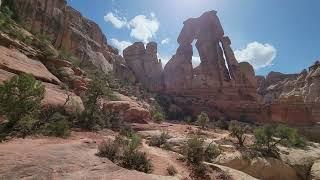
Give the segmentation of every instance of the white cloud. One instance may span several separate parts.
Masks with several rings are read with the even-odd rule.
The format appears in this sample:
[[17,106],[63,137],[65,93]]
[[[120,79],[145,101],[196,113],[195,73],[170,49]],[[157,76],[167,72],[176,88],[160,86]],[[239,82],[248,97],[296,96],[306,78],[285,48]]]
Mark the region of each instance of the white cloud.
[[132,45],[132,43],[128,41],[120,41],[114,38],[111,39],[111,44],[118,49],[120,54],[122,55],[124,48],[125,50],[128,46]]
[[269,44],[262,44],[258,42],[250,42],[245,49],[237,50],[235,52],[236,59],[240,62],[241,62],[245,61],[250,63],[256,69],[265,68],[263,67],[271,66],[274,59],[275,59],[277,52],[276,48]]
[[132,37],[136,39],[145,43],[148,43],[150,39],[154,37],[157,31],[159,30],[160,24],[156,17],[155,13],[150,13],[150,17],[148,17],[144,15],[139,15],[135,16],[132,20],[128,21],[125,17],[118,17],[119,11],[115,9],[115,13],[110,12],[106,15],[104,16],[104,20],[111,23],[114,27],[120,29],[126,27],[131,30],[130,35]]
[[164,44],[168,44],[170,42],[170,38],[166,38],[162,40],[161,42],[162,46]]
[[126,18],[120,17],[119,18],[116,14],[115,16],[112,12],[109,12],[108,14],[104,16],[104,20],[107,22],[110,22],[115,28],[120,29],[126,26],[127,26],[127,22]]
[[151,13],[150,18],[149,18],[144,15],[139,15],[133,18],[129,23],[130,29],[131,27],[131,31],[130,35],[136,39],[141,41],[145,43],[147,43],[156,33],[159,30],[160,24],[156,17],[154,13]]
[[193,56],[192,59],[192,64],[194,68],[200,65],[201,62],[200,57],[196,56]]

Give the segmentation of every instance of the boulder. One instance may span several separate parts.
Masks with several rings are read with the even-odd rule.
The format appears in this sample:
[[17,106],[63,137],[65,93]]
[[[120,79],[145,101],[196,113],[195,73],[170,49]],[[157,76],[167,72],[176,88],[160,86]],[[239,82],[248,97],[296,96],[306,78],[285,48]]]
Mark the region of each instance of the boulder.
[[313,165],[311,169],[310,178],[312,180],[320,180],[320,160],[316,161]]
[[[75,95],[74,93],[63,90],[58,86],[54,84],[43,82],[42,82],[45,87],[45,95],[43,100],[42,101],[42,105],[43,107],[54,106],[61,106],[65,105],[65,108],[68,113],[76,113],[81,112],[84,110],[84,106],[82,101],[80,97]],[[7,80],[11,78],[16,74],[0,69],[0,83],[2,83]],[[68,97],[68,93],[69,95],[69,101],[67,101]]]
[[119,114],[120,117],[123,121],[131,123],[137,123],[146,124],[151,120],[151,116],[149,111],[148,110],[141,107],[134,102],[130,101],[110,101],[112,102],[108,102],[103,105],[103,110],[106,112],[115,113]]
[[61,83],[59,79],[52,74],[40,61],[34,60],[29,58],[23,54],[17,51],[6,48],[2,46],[0,46],[0,69],[6,70],[6,71],[17,74],[22,73],[26,73],[34,75],[36,79],[37,79],[41,81],[55,84],[59,84]]
[[241,171],[254,177],[259,179],[274,180],[272,179],[293,180],[298,180],[300,179],[296,172],[294,168],[278,159],[270,158],[257,158],[251,159],[243,158],[241,154],[239,153],[231,153],[233,154],[229,154],[225,155],[226,154],[220,155],[217,159],[217,164],[225,166]]

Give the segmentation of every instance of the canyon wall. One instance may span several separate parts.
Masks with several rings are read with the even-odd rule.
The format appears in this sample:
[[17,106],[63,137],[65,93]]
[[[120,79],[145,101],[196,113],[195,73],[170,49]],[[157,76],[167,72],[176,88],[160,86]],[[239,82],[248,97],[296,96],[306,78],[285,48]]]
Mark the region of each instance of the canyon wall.
[[112,64],[115,58],[116,54],[118,54],[117,50],[108,45],[106,38],[97,24],[81,15],[78,11],[67,5],[66,0],[13,0],[15,8],[19,14],[20,19],[23,19],[22,25],[32,33],[43,34],[47,35],[56,48],[70,52],[77,57],[78,57],[84,66],[89,65],[93,65],[101,70],[105,72],[109,72],[113,69]]
[[287,75],[279,73],[271,72],[264,81],[259,77],[261,83],[259,89],[261,90],[260,92],[264,97],[265,108],[269,115],[269,121],[287,123],[297,125],[308,125],[318,123],[320,120],[320,62],[316,61],[314,65],[310,66],[308,70],[304,70],[299,74],[292,74]]

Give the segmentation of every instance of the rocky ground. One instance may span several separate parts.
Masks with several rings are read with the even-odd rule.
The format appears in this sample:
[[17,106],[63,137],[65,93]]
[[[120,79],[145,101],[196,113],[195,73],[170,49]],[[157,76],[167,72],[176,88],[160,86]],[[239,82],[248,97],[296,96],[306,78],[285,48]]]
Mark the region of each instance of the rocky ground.
[[[146,174],[121,168],[107,159],[96,156],[97,150],[97,146],[104,140],[115,137],[116,133],[110,130],[104,130],[96,133],[90,132],[81,132],[73,131],[70,137],[66,139],[51,138],[45,137],[29,137],[25,139],[16,139],[0,144],[0,177],[3,179],[129,179],[189,179],[190,170],[187,165],[178,158],[182,156],[175,152],[174,148],[184,143],[189,135],[197,131],[197,127],[188,125],[167,123],[159,124],[151,123],[147,125],[135,124],[131,125],[143,138],[143,142],[140,148],[142,151],[146,152],[153,165],[153,170],[152,174]],[[216,171],[212,171],[216,179],[226,179],[218,177],[229,177],[229,179],[263,179],[272,180],[281,179],[288,180],[315,179],[319,178],[319,169],[320,147],[317,143],[305,150],[291,149],[281,148],[283,152],[281,156],[281,160],[270,158],[255,158],[250,160],[243,157],[233,144],[228,131],[217,129],[201,132],[207,136],[206,142],[214,141],[222,149],[222,154],[217,157],[213,163],[206,163]],[[173,146],[173,151],[170,151],[155,147],[149,146],[146,142],[151,136],[158,135],[163,131],[168,132],[171,138],[167,141]],[[174,177],[168,176],[167,170],[168,166],[174,166],[178,173]]]

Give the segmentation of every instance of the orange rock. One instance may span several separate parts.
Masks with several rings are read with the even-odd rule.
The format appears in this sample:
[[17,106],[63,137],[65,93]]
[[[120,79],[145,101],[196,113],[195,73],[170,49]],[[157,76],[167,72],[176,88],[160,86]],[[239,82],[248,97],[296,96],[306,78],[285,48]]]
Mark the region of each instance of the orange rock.
[[38,80],[55,84],[61,84],[60,80],[51,73],[48,70],[40,61],[33,60],[29,58],[23,54],[19,52],[0,46],[0,68],[7,71],[18,74],[21,73],[26,73],[34,75]]

